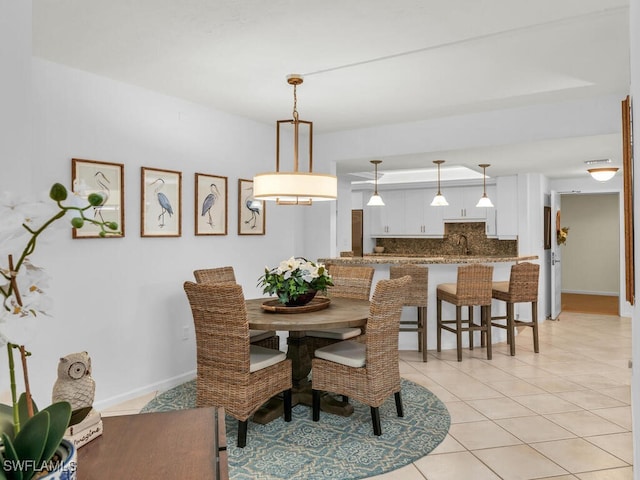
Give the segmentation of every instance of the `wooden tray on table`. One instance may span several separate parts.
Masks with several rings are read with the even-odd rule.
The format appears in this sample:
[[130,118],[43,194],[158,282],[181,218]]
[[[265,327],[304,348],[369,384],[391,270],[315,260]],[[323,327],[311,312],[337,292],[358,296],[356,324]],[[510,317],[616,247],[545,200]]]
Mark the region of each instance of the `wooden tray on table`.
[[314,297],[308,304],[300,306],[287,306],[280,303],[278,299],[264,301],[261,306],[263,310],[268,312],[292,314],[300,313],[304,313],[322,310],[329,307],[331,302],[330,298],[326,297]]

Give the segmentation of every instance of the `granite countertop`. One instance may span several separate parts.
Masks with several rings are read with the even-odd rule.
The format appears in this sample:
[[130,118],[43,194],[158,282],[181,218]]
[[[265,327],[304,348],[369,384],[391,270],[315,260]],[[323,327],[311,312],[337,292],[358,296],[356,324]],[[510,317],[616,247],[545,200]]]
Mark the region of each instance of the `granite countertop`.
[[408,255],[394,254],[386,254],[365,254],[361,257],[320,258],[319,261],[323,263],[330,263],[340,265],[356,265],[360,264],[364,265],[375,264],[465,264],[479,263],[517,262],[533,260],[537,260],[538,256],[534,255],[530,256],[497,256],[475,255],[454,255],[424,256],[412,254]]

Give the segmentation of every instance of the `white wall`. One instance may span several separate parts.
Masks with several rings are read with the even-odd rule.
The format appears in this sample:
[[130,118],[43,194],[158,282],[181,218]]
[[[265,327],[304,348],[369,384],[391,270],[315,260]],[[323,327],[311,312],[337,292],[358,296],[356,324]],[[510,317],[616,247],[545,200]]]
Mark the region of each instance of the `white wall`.
[[607,295],[619,295],[620,287],[620,227],[619,194],[568,194],[562,196],[562,227],[569,227],[569,234],[566,244],[562,246],[562,292]]
[[[70,185],[72,157],[123,163],[125,167],[126,238],[72,240],[69,229],[48,232],[49,243],[39,245],[33,260],[54,276],[50,292],[55,302],[53,318],[43,320],[40,333],[29,347],[33,353],[30,369],[36,401],[47,404],[55,377],[58,356],[85,349],[92,356],[98,408],[153,389],[167,387],[194,374],[195,350],[191,314],[181,285],[192,278],[193,269],[232,264],[248,299],[262,295],[255,284],[265,265],[273,265],[293,254],[305,255],[305,243],[291,234],[302,207],[279,207],[269,203],[266,209],[266,236],[237,236],[237,178],[252,178],[254,173],[274,168],[275,126],[260,124],[34,58],[30,95],[34,109],[30,142],[33,146],[34,190],[46,190],[55,181]],[[181,238],[140,238],[140,170],[141,166],[182,171],[183,179],[183,222]],[[228,176],[228,236],[217,237],[194,237],[194,176],[195,172]],[[189,339],[182,339],[185,326]]]

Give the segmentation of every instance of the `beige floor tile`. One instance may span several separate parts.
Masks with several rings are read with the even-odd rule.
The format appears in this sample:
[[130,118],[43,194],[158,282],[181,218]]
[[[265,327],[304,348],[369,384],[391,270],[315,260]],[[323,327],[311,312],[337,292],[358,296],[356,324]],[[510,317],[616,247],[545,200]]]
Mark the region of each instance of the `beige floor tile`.
[[626,386],[612,388],[602,389],[597,390],[603,394],[607,395],[620,401],[628,405],[632,404],[631,403],[631,390],[630,385],[624,385]]
[[414,464],[410,464],[397,470],[369,478],[373,480],[425,480],[425,478],[422,474]]
[[619,468],[615,469],[603,470],[592,472],[584,473],[577,475],[577,478],[581,480],[633,480],[633,472],[632,467],[626,467],[624,468]]
[[463,479],[484,480],[499,480],[499,477],[478,459],[469,452],[456,452],[437,455],[429,455],[415,462],[415,466],[419,469],[428,480],[459,480]]
[[581,385],[588,388],[596,390],[600,389],[611,388],[619,387],[625,385],[613,378],[600,375],[583,375],[581,376],[576,376],[572,377],[572,381]]
[[579,478],[573,475],[562,475],[560,476],[547,477],[536,479],[539,480],[575,480]]
[[473,452],[478,458],[496,473],[504,480],[525,480],[547,476],[566,474],[568,472],[544,456],[534,449],[527,445],[517,445],[513,446],[479,450]]
[[561,392],[556,394],[557,396],[577,405],[585,409],[596,409],[624,406],[623,403],[611,397],[592,390],[580,390],[582,391],[568,392]]
[[619,467],[627,466],[623,461],[617,458],[592,444],[581,438],[561,440],[549,442],[545,442],[533,444],[531,446],[550,459],[571,473],[577,473],[608,469]]
[[468,449],[472,450],[520,444],[522,443],[519,439],[509,433],[498,425],[491,421],[480,421],[482,422],[461,423],[451,425],[449,433],[455,439]]
[[461,400],[467,400],[489,398],[502,397],[503,395],[494,389],[480,382],[474,380],[470,380],[465,383],[455,383],[451,382],[441,385],[447,390]]
[[463,451],[467,450],[458,442],[454,438],[449,435],[447,435],[443,441],[429,454],[434,455],[445,453],[449,453]]
[[535,412],[540,414],[563,413],[561,412],[579,411],[583,409],[574,404],[558,397],[554,394],[550,394],[529,395],[516,397],[514,400]]
[[579,436],[592,436],[601,434],[622,433],[625,429],[594,414],[588,411],[584,411],[569,412],[545,415],[550,420],[556,423]]
[[629,464],[633,464],[633,437],[631,432],[624,433],[587,437],[585,439]]
[[500,398],[495,398],[466,401],[469,405],[487,417],[487,418],[494,419],[528,416],[533,414],[534,412],[512,399],[505,397]]
[[451,423],[453,424],[457,423],[474,422],[486,420],[486,417],[466,403],[464,402],[459,401],[455,402],[446,402],[446,406],[451,416]]
[[527,378],[526,381],[548,392],[553,393],[572,391],[584,390],[586,387],[570,381],[567,378],[553,375],[549,375],[545,377],[537,377]]
[[537,415],[533,416],[496,420],[497,424],[521,440],[526,443],[530,443],[555,440],[570,438],[575,438],[574,434],[542,416]]
[[621,407],[617,407],[598,409],[592,410],[593,413],[606,419],[624,428],[629,431],[633,430],[632,429],[632,425],[631,406],[625,406]]
[[495,382],[488,383],[488,386],[505,395],[510,396],[528,395],[535,394],[541,394],[546,392],[532,384],[520,379],[517,379],[509,381]]

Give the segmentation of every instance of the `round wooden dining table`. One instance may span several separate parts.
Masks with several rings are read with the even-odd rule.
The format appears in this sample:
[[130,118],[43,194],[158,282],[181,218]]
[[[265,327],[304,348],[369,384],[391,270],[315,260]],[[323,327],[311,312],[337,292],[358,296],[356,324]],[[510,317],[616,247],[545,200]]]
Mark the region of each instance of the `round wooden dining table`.
[[[287,346],[287,358],[292,360],[293,406],[299,403],[311,406],[311,385],[308,378],[311,370],[311,354],[307,347],[306,331],[351,327],[360,327],[366,325],[369,314],[370,302],[366,300],[360,300],[332,297],[327,308],[313,311],[281,309],[277,311],[270,311],[263,308],[263,303],[274,299],[268,298],[245,300],[250,329],[265,330],[288,331]],[[353,407],[330,396],[323,396],[321,407],[325,411],[345,416],[350,415],[353,411]],[[266,423],[281,415],[281,406],[274,407],[273,402],[260,409],[254,416],[254,421],[261,423]],[[318,298],[314,301],[323,302],[323,298]]]

